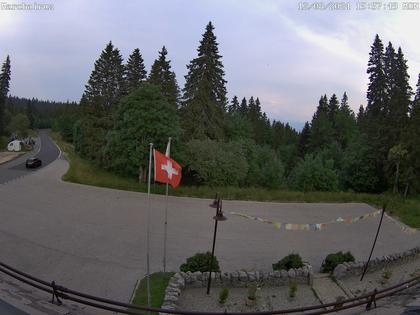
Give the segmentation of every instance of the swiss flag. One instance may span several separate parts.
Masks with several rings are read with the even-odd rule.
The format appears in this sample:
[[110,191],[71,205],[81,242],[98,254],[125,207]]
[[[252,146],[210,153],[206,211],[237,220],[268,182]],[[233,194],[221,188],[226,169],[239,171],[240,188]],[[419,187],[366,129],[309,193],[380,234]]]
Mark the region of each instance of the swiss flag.
[[166,183],[170,184],[175,189],[180,183],[182,175],[182,168],[177,162],[158,151],[154,149],[154,167],[155,175],[154,177],[156,182]]

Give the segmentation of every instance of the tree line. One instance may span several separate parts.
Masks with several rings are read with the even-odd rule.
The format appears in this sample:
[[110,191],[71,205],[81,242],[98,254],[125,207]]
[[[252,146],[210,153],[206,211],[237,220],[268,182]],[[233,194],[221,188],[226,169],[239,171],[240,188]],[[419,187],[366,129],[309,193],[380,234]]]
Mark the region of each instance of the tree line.
[[209,22],[198,45],[197,56],[188,64],[184,87],[180,89],[165,46],[160,51],[148,74],[140,50],[136,47],[125,62],[118,48],[109,42],[95,63],[79,105],[70,106],[54,118],[54,127],[73,143],[77,154],[113,172],[145,180],[148,154],[148,144],[152,142],[163,151],[169,136],[173,139],[173,157],[183,164],[183,183],[193,185],[210,185],[255,186],[306,191],[332,191],[383,192],[389,190],[401,194],[416,193],[420,188],[420,120],[420,75],[415,94],[409,84],[408,66],[401,48],[395,49],[391,43],[385,48],[377,34],[371,47],[367,71],[369,78],[366,107],[361,106],[356,116],[350,107],[347,93],[321,96],[311,121],[307,121],[302,131],[298,132],[288,124],[269,119],[263,111],[260,98],[252,96],[248,98],[235,96],[228,101],[225,74],[213,24]]
[[299,139],[299,133],[287,124],[269,120],[263,111],[258,97],[243,98],[240,103],[237,96],[228,105],[224,68],[211,21],[207,26],[197,49],[197,57],[193,59],[187,67],[188,71],[183,89],[179,87],[169,59],[167,49],[163,45],[148,74],[140,50],[135,48],[125,64],[118,49],[110,41],[96,61],[80,102],[80,118],[75,122],[73,137],[76,151],[83,157],[94,161],[103,167],[118,173],[129,176],[138,176],[144,180],[146,172],[149,142],[153,142],[156,147],[163,150],[169,137],[173,139],[173,156],[184,165],[184,184],[230,185],[251,185],[271,187],[286,186],[282,156],[287,156],[286,162],[291,163],[294,149]]
[[361,106],[357,115],[351,109],[345,91],[341,97],[322,95],[313,117],[299,133],[287,124],[270,120],[261,109],[259,97],[241,98],[235,97],[228,103],[224,69],[212,22],[207,25],[197,50],[197,56],[188,65],[183,90],[179,88],[165,46],[161,50],[148,76],[139,49],[135,49],[125,65],[117,47],[109,43],[96,62],[81,101],[82,118],[75,124],[75,145],[78,152],[84,157],[95,161],[107,169],[129,176],[140,176],[144,181],[147,162],[147,144],[153,141],[157,147],[163,148],[169,136],[175,139],[174,154],[184,165],[184,184],[255,186],[274,188],[288,188],[306,191],[317,190],[326,191],[349,190],[360,192],[382,192],[388,190],[405,193],[418,191],[420,182],[419,137],[410,136],[420,132],[418,117],[420,93],[418,84],[414,100],[407,71],[408,67],[401,48],[395,49],[390,42],[385,50],[377,34],[370,52],[367,71],[369,78],[366,107]]

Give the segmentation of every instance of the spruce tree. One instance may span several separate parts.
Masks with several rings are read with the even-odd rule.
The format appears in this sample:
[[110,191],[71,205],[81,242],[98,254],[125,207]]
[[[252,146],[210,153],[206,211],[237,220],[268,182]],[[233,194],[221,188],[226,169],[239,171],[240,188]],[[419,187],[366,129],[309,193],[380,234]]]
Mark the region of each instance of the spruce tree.
[[115,109],[117,103],[125,92],[123,59],[118,49],[113,46],[112,42],[109,42],[106,47],[102,52],[99,58],[95,63],[94,68],[86,85],[84,94],[87,105],[96,113],[102,112],[106,114]]
[[328,99],[326,95],[321,96],[317,110],[313,117],[311,124],[311,135],[310,148],[311,152],[316,151],[320,151],[331,143],[334,139],[334,131],[333,126],[329,118],[329,108]]
[[385,50],[384,59],[384,71],[386,83],[386,93],[387,97],[384,103],[384,111],[386,115],[389,109],[388,107],[390,98],[395,88],[395,83],[397,67],[395,50],[391,42],[389,42]]
[[386,116],[387,143],[390,148],[395,145],[401,144],[403,140],[402,137],[403,133],[408,121],[408,115],[411,99],[412,91],[409,82],[409,76],[407,72],[408,67],[405,58],[400,47],[395,57],[395,66],[393,70],[390,74],[390,78],[388,80],[390,81],[389,94],[389,101]]
[[366,109],[366,114],[370,124],[371,124],[371,130],[378,130],[379,124],[381,120],[385,103],[387,99],[387,85],[384,67],[383,45],[378,35],[376,35],[373,45],[371,47],[370,57],[369,57],[367,73],[369,74],[369,81],[367,95],[367,99],[368,103]]
[[250,121],[255,122],[259,117],[259,112],[257,107],[253,96],[251,96],[248,102],[247,112],[247,116]]
[[5,61],[2,66],[0,76],[0,136],[4,134],[5,128],[5,111],[6,101],[10,86],[11,70],[11,64],[9,56],[8,55]]
[[298,149],[297,148],[298,153],[298,157],[302,158],[303,159],[308,152],[309,150],[310,141],[310,137],[311,133],[310,126],[309,122],[306,122],[303,128],[299,138]]
[[26,114],[27,115],[30,125],[30,129],[34,129],[34,119],[35,121],[34,115],[32,101],[28,100],[26,106],[26,110],[25,108]]
[[244,97],[241,102],[239,109],[239,113],[244,117],[246,117],[248,110],[248,103],[245,97]]
[[146,79],[147,72],[146,72],[143,59],[139,49],[137,47],[129,57],[127,63],[125,67],[125,76],[127,93],[130,93],[139,87]]
[[230,105],[228,107],[228,112],[231,113],[238,113],[239,111],[239,105],[240,107],[239,103],[238,98],[236,95],[232,98],[232,101]]
[[371,145],[374,151],[377,174],[378,178],[380,178],[379,184],[384,186],[382,187],[378,187],[378,192],[386,188],[386,181],[384,177],[384,168],[387,157],[389,147],[386,140],[383,136],[385,132],[385,127],[386,123],[385,119],[386,115],[386,110],[389,99],[387,81],[385,71],[383,45],[378,35],[376,35],[373,45],[372,45],[369,59],[367,72],[369,75],[369,79],[367,95],[367,105],[365,111],[365,117],[364,122],[362,125],[367,135],[369,145]]
[[223,138],[223,118],[226,107],[226,81],[224,78],[224,71],[219,52],[213,25],[209,22],[204,33],[198,49],[198,54],[197,58],[193,59],[187,67],[189,72],[185,77],[186,81],[183,91],[183,97],[182,101],[183,105],[182,111],[185,134],[192,138],[202,138],[219,139]]
[[179,101],[179,88],[176,79],[176,75],[171,69],[170,60],[167,60],[167,56],[168,52],[165,46],[163,46],[160,52],[158,58],[154,62],[151,68],[149,76],[148,82],[157,86],[160,88],[162,93],[166,98],[170,104],[177,108]]
[[336,128],[336,121],[339,109],[339,102],[337,97],[336,94],[333,94],[330,99],[328,105],[328,116],[330,121],[334,128]]
[[412,174],[407,174],[407,189],[409,184],[413,184],[415,192],[420,192],[420,75],[419,73],[416,92],[411,106],[410,111],[409,121],[404,143],[408,150],[408,160],[411,167],[409,170]]
[[102,162],[102,152],[105,142],[107,132],[112,128],[113,122],[113,114],[121,97],[125,94],[124,69],[123,60],[118,49],[113,46],[112,42],[109,42],[94,65],[94,69],[91,74],[80,102],[80,106],[82,111],[82,118],[78,125],[78,132],[75,138],[75,147],[83,157]]
[[365,129],[362,126],[365,116],[365,111],[363,105],[360,105],[359,110],[357,114],[357,123],[360,129]]
[[338,112],[336,118],[335,122],[336,124],[335,128],[336,130],[337,140],[340,145],[342,150],[346,149],[348,144],[357,131],[357,124],[356,119],[354,113],[349,106],[348,101],[348,95],[344,92]]

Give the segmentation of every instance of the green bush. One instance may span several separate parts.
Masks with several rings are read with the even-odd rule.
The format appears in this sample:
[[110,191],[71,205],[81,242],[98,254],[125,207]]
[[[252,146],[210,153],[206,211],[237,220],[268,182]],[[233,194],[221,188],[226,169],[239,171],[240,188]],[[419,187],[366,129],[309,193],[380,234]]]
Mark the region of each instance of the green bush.
[[0,151],[3,151],[7,149],[8,141],[7,137],[3,136],[0,136]]
[[298,291],[298,286],[296,282],[295,281],[291,281],[289,284],[289,297],[292,298],[296,297],[297,289]]
[[247,296],[249,300],[255,301],[256,299],[256,294],[258,287],[256,282],[253,282],[249,285],[248,290],[248,294]]
[[303,263],[301,258],[299,254],[293,254],[293,253],[286,256],[282,259],[276,263],[272,265],[274,271],[287,270],[291,269],[292,268],[298,268],[303,267]]
[[[210,271],[209,268],[210,261],[211,257],[211,253],[209,252],[205,252],[207,253],[198,253],[193,256],[188,258],[186,262],[180,266],[180,271],[185,272],[189,271],[191,272],[195,272],[199,271],[202,272],[206,272]],[[220,272],[220,269],[218,261],[216,256],[215,255],[213,259],[212,270],[214,272]]]
[[307,154],[303,160],[299,162],[293,170],[289,177],[290,184],[293,189],[306,192],[311,191],[338,191],[339,179],[337,172],[334,167],[334,161],[330,159],[323,160],[323,154],[320,153],[316,155]]
[[338,265],[344,262],[354,262],[355,260],[354,256],[349,251],[345,253],[341,251],[338,252],[329,254],[325,259],[321,267],[321,272],[332,272],[335,268]]
[[220,304],[224,304],[226,301],[229,295],[229,289],[227,288],[223,288],[219,293],[219,302]]
[[[164,152],[169,135],[175,144],[181,132],[177,110],[173,105],[169,104],[166,98],[162,93],[159,87],[148,84],[143,84],[142,86],[120,100],[118,107],[115,111],[113,127],[106,135],[106,145],[103,149],[103,162],[106,167],[119,174],[135,177],[139,176],[139,166],[143,169],[147,167],[149,152],[149,143],[153,142],[155,148]],[[91,145],[85,141],[95,139],[98,135],[96,128],[100,130],[108,130],[105,125],[95,126],[98,121],[96,115],[92,124],[88,123],[82,130],[84,145],[94,149],[98,143],[96,142]],[[93,136],[89,133],[94,131]]]
[[240,143],[236,142],[231,142],[225,143],[207,139],[205,140],[198,140],[194,139],[186,143],[184,148],[182,161],[186,168],[187,176],[191,178],[193,184],[206,184],[212,186],[238,186],[244,181],[248,170],[248,164],[246,159],[246,155]]

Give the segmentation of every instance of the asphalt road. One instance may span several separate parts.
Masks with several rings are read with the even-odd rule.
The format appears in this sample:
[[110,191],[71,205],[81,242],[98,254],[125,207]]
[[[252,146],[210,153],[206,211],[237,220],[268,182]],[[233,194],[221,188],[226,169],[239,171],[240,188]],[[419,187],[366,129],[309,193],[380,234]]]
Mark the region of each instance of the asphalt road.
[[[55,161],[32,174],[0,185],[0,260],[38,277],[74,289],[109,298],[128,301],[136,283],[146,273],[146,224],[149,201],[146,194],[74,184],[61,181],[61,177],[68,168],[68,162],[62,158]],[[277,230],[271,225],[231,215],[231,210],[281,222],[306,223],[327,222],[340,217],[353,217],[372,212],[373,208],[365,204],[355,203],[342,204],[274,203],[235,201],[224,201],[223,209],[228,220],[220,223],[217,237],[216,252],[222,271],[232,271],[241,269],[270,271],[272,264],[291,252],[297,252],[317,270],[328,253],[350,250],[358,260],[365,260],[368,256],[380,217],[366,219],[353,224],[334,224],[321,231],[291,231]],[[179,197],[169,197],[167,258],[167,270],[178,270],[185,259],[195,253],[210,250],[212,241],[215,209],[208,207],[211,200]],[[385,218],[373,256],[378,257],[412,248],[420,244],[420,233],[411,234],[404,232],[391,219]],[[162,270],[165,196],[151,195],[151,272]]]
[[0,314],[5,315],[30,315],[27,313],[22,311],[7,303],[1,300],[0,301]]
[[[137,280],[146,274],[146,229],[148,202],[146,194],[73,184],[60,181],[69,164],[64,159],[58,159],[49,165],[31,175],[0,186],[0,260],[43,279],[52,280],[75,289],[102,296],[128,301]],[[244,268],[249,269],[270,270],[272,264],[291,252],[297,252],[317,270],[328,253],[349,249],[360,260],[367,259],[380,217],[363,220],[350,225],[336,223],[321,231],[291,231],[277,230],[271,225],[231,215],[231,211],[241,212],[281,222],[305,223],[326,222],[339,217],[351,217],[373,212],[373,208],[365,204],[353,203],[344,204],[270,203],[235,201],[225,201],[223,205],[228,220],[219,224],[216,251],[222,270],[232,271]],[[167,264],[169,270],[177,270],[188,256],[211,249],[214,209],[208,206],[211,200],[190,198],[169,197]],[[393,222],[386,217],[373,256],[377,257],[411,248],[420,244],[420,233],[410,234],[404,232]],[[164,196],[152,196],[151,207],[151,261],[152,271],[162,270],[163,242],[163,229],[165,200]]]
[[[41,168],[46,166],[52,162],[58,157],[60,152],[56,145],[54,144],[48,136],[46,130],[39,130],[39,136],[36,142],[34,150],[16,159],[6,163],[0,165],[0,184],[8,182],[35,172]],[[42,167],[34,169],[26,169],[25,165],[26,159],[33,156],[35,156],[41,159],[42,163]]]
[[[7,163],[0,165],[0,185],[32,173],[41,168],[33,169],[26,169],[25,163],[26,159],[32,156],[35,156],[41,159],[44,167],[51,163],[58,157],[59,151],[57,147],[48,136],[46,131],[42,130],[40,132],[33,151]],[[5,302],[0,299],[0,314],[5,315],[25,315],[26,313]]]

